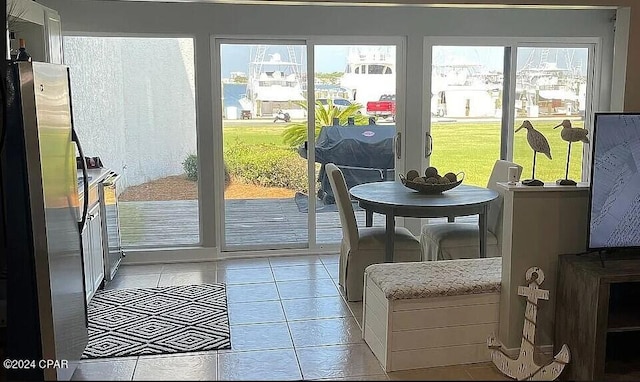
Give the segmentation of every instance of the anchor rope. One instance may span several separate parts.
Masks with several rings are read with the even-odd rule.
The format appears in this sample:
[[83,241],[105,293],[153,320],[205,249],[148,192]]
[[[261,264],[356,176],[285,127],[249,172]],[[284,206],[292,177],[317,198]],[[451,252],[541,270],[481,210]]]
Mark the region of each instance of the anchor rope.
[[537,374],[545,367],[550,365],[554,363],[558,363],[562,365],[565,365],[569,363],[561,360],[559,360],[553,359],[555,360],[551,363],[547,365],[538,367],[535,371],[525,378],[529,379],[536,375]]
[[526,282],[530,284],[531,283],[536,283],[534,284],[539,285],[541,284],[537,282],[538,276],[536,273],[534,278],[532,274],[532,277],[527,279],[526,278]]
[[533,305],[537,308],[538,306],[537,302],[535,302],[531,300],[527,299],[527,302]]
[[533,282],[534,283],[539,286],[542,283],[538,283],[539,274],[536,272],[532,272],[531,277],[526,279],[526,282],[529,284]]
[[535,321],[532,319],[531,319],[525,315],[524,319],[530,322],[535,326],[536,326],[536,321]]
[[531,341],[523,335],[522,338],[523,340],[527,342],[533,347],[535,347],[535,343]]
[[529,379],[532,378],[532,377],[540,372],[545,366],[539,366],[538,368],[531,373],[525,378]]

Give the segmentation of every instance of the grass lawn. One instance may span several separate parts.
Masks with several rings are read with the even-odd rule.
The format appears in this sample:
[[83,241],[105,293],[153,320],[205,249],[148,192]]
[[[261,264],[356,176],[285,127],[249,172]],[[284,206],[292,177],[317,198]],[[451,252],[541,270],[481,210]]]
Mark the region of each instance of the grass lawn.
[[[495,160],[500,157],[500,124],[497,120],[492,122],[457,122],[435,123],[432,129],[433,143],[433,152],[430,163],[439,169],[440,173],[465,171],[465,183],[485,186]],[[562,120],[532,120],[533,127],[547,137],[551,150],[552,160],[548,159],[544,154],[538,153],[536,160],[536,178],[546,182],[555,182],[555,180],[564,178],[568,143],[561,139],[560,134],[561,127],[553,129]],[[527,133],[525,128],[515,133],[514,152],[514,161],[524,167],[521,179],[530,179],[532,174],[533,152],[526,139]],[[583,144],[579,142],[572,144],[569,178],[578,182],[581,178],[581,164]],[[573,127],[583,127],[583,121],[572,121]],[[519,119],[516,123],[516,129],[523,122]]]
[[[500,121],[461,122],[435,122],[432,127],[433,153],[431,157],[431,165],[437,167],[440,173],[464,171],[465,175],[465,183],[485,186],[494,163],[500,154]],[[561,117],[556,120],[532,120],[533,126],[545,135],[550,145],[553,160],[549,160],[544,154],[537,154],[536,178],[546,182],[553,182],[564,177],[568,144],[559,137],[561,128],[553,129],[554,126],[561,122]],[[224,132],[224,148],[236,141],[252,144],[271,144],[285,148],[281,135],[288,124],[269,121],[261,122],[253,121],[249,123],[237,122],[225,123]],[[524,167],[522,179],[531,179],[533,153],[526,140],[527,130],[523,129],[515,134],[514,150],[514,161]],[[577,181],[581,180],[581,160],[583,145],[580,141],[572,145],[569,178]],[[583,127],[583,121],[573,120],[573,127]],[[517,120],[515,126],[520,126],[522,120]]]
[[225,147],[233,142],[238,141],[250,144],[272,144],[283,147],[287,147],[283,143],[281,134],[289,124],[282,123],[274,123],[270,121],[260,122],[243,123],[239,122],[229,123],[225,122],[223,130],[224,142]]

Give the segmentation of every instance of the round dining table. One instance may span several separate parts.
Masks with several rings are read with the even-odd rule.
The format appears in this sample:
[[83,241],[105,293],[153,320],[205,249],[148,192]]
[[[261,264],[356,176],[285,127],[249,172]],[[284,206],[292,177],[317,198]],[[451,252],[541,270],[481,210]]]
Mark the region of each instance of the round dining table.
[[487,214],[490,202],[499,196],[497,191],[482,187],[462,184],[450,190],[437,194],[425,194],[408,188],[399,182],[393,181],[363,183],[348,190],[352,198],[358,201],[359,206],[366,211],[366,227],[372,226],[374,212],[386,215],[386,225],[385,262],[393,262],[395,231],[395,216],[403,217],[426,218],[446,217],[452,222],[456,216],[478,215],[480,257],[486,257],[487,230]]

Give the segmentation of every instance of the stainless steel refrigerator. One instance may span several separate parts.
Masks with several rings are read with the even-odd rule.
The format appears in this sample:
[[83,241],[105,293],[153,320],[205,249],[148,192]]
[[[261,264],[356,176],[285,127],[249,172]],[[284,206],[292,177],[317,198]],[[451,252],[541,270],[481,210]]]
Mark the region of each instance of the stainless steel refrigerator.
[[[86,219],[86,211],[79,204],[76,156],[77,137],[73,131],[68,67],[62,65],[33,62],[7,63],[6,79],[7,89],[4,97],[6,104],[6,116],[1,151],[3,230],[3,254],[6,264],[7,314],[5,359],[56,360],[61,361],[56,367],[42,369],[39,364],[32,368],[7,370],[8,380],[69,380],[87,344],[87,322],[80,235]],[[62,360],[69,362],[66,368]]]

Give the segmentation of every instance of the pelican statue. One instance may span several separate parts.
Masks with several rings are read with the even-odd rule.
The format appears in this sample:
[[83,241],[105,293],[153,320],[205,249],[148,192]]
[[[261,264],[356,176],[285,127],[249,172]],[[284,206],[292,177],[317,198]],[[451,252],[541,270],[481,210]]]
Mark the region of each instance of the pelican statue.
[[562,126],[561,134],[561,138],[569,143],[568,147],[566,169],[565,174],[565,178],[557,180],[555,184],[562,185],[575,185],[577,184],[574,180],[568,179],[569,164],[570,160],[571,143],[580,141],[584,143],[590,143],[590,142],[587,136],[588,130],[581,128],[573,128],[570,120],[563,120],[561,123],[554,127],[554,129]]
[[527,141],[534,152],[533,161],[532,175],[531,179],[523,180],[521,184],[531,186],[541,186],[545,184],[542,181],[535,179],[536,156],[538,151],[544,154],[550,159],[552,159],[549,143],[544,135],[535,129],[529,120],[525,120],[519,128],[515,130],[516,133],[523,128],[527,129]]

